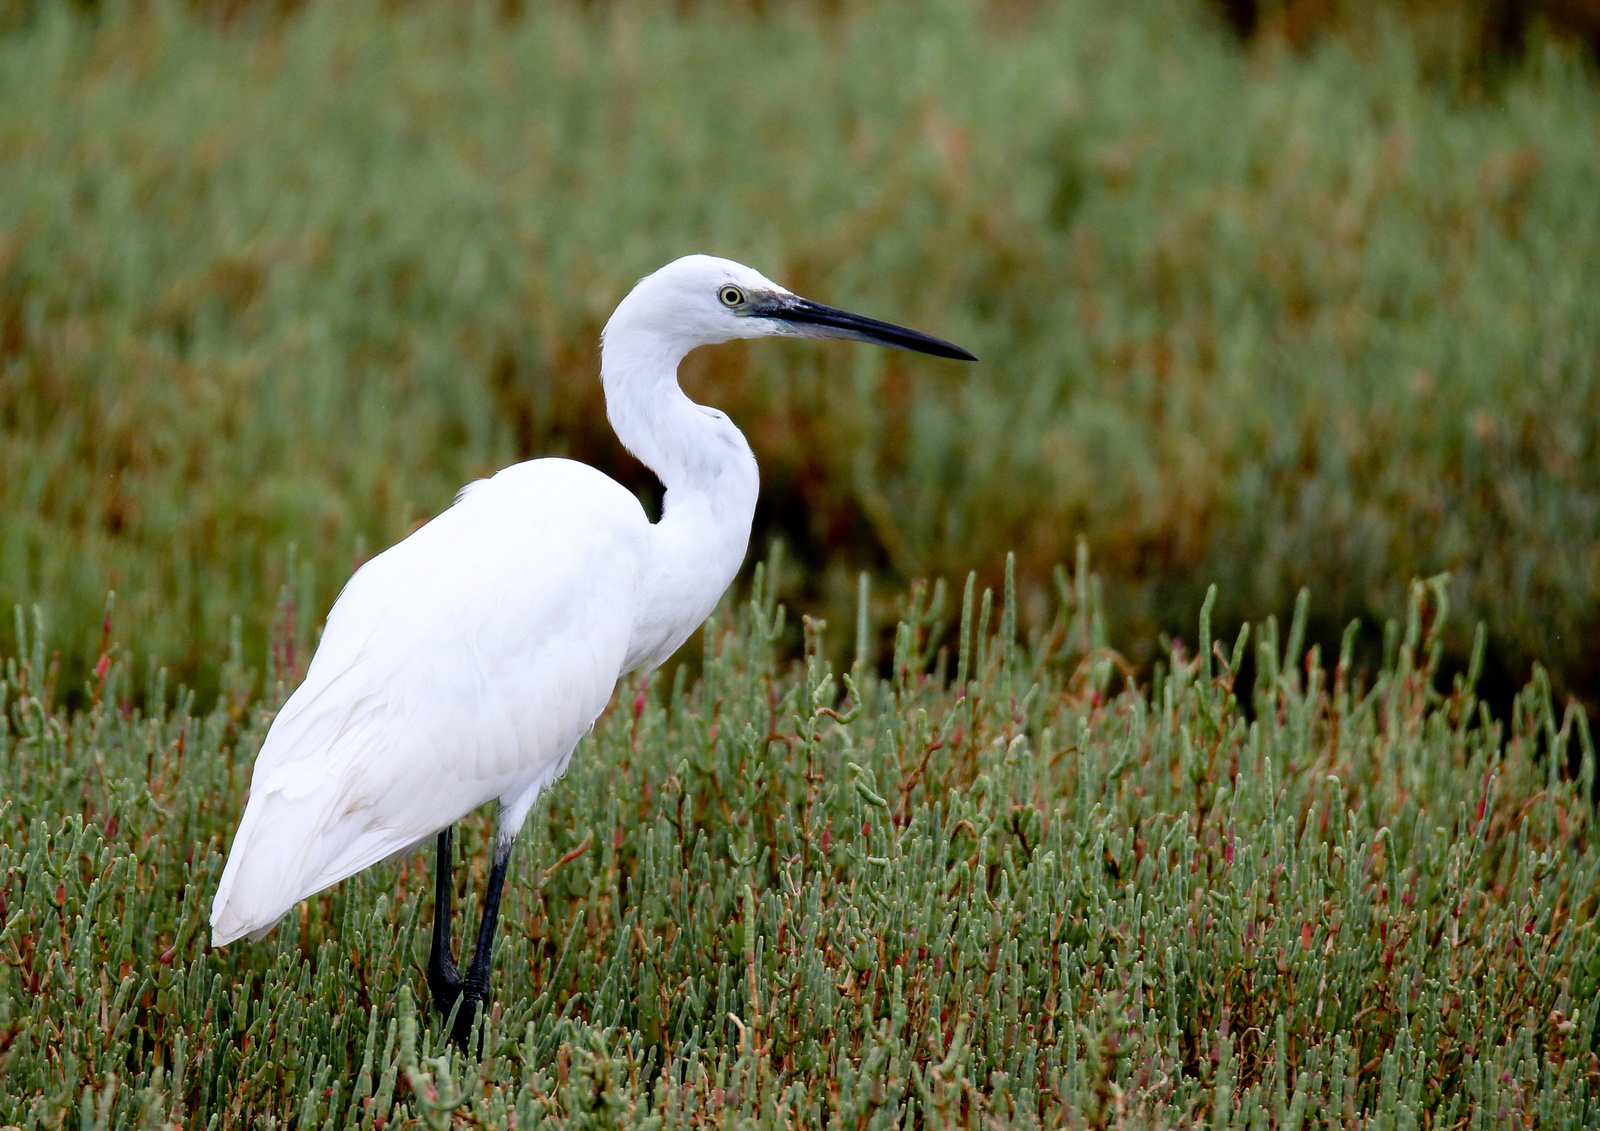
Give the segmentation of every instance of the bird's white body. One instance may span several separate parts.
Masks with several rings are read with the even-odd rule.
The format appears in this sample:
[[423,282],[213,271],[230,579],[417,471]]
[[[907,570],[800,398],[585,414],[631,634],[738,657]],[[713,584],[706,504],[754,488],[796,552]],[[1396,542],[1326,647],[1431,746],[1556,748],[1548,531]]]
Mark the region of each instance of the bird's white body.
[[608,417],[623,444],[657,474],[666,489],[661,520],[652,524],[633,495],[595,469],[559,458],[523,462],[464,489],[451,508],[358,570],[334,605],[306,678],[276,717],[255,763],[251,791],[212,906],[213,945],[266,933],[300,900],[439,832],[439,906],[429,984],[449,994],[467,993],[466,1027],[485,988],[498,885],[486,897],[485,932],[463,983],[448,954],[449,828],[490,800],[500,802],[494,885],[502,883],[512,841],[539,793],[563,772],[574,748],[604,708],[620,675],[663,662],[710,614],[745,558],[758,487],[756,462],[741,432],[719,411],[694,404],[677,386],[677,363],[696,345],[763,336],[846,337],[968,360],[971,355],[945,341],[801,299],[746,266],[706,256],[688,256],[647,277],[619,304],[603,335],[601,371]]
[[[573,749],[604,708],[620,675],[662,663],[709,615],[744,560],[758,488],[756,461],[742,435],[723,414],[690,402],[676,383],[676,365],[694,345],[735,336],[724,326],[698,327],[665,317],[683,296],[646,286],[685,260],[642,282],[608,323],[601,357],[609,417],[622,442],[661,477],[666,489],[661,522],[652,523],[629,491],[592,467],[559,458],[520,463],[465,488],[451,508],[357,570],[334,605],[306,678],[277,715],[254,765],[250,796],[212,906],[213,945],[266,933],[300,900],[430,837],[490,800],[500,802],[500,828],[513,837],[541,790],[562,774]],[[757,273],[724,261],[692,256],[699,274],[774,289]]]

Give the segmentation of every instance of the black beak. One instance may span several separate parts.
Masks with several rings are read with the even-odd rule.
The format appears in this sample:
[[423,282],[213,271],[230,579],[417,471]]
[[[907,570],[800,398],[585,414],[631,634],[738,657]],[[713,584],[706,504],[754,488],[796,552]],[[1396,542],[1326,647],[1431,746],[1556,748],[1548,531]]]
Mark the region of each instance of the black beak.
[[750,310],[750,316],[793,323],[795,336],[842,338],[878,344],[959,360],[977,361],[973,354],[947,341],[889,323],[844,311],[792,295],[782,294],[758,299]]

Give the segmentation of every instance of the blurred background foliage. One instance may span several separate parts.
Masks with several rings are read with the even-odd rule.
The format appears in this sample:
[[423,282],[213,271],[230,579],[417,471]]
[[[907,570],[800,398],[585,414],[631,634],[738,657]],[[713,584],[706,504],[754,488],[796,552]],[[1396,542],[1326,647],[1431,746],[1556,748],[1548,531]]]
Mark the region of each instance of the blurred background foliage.
[[994,570],[1016,549],[1024,615],[1043,615],[1051,569],[1085,536],[1107,578],[1106,603],[1131,642],[1189,625],[1207,583],[1221,583],[1220,624],[1286,611],[1303,584],[1317,593],[1313,640],[1399,613],[1407,578],[1451,570],[1456,606],[1490,625],[1490,673],[1511,687],[1541,655],[1562,689],[1600,700],[1600,111],[1594,5],[1575,0],[1526,3],[1131,2],[1103,0],[717,4],[209,3],[67,5],[0,0],[0,604],[40,602],[66,655],[93,656],[106,589],[118,591],[117,632],[206,688],[236,615],[258,646],[280,616],[307,634],[353,566],[446,505],[459,485],[519,458],[558,453],[595,463],[650,499],[659,488],[611,437],[596,376],[598,331],[630,282],[676,255],[702,250],[745,260],[802,294],[951,337],[984,359],[968,367],[844,344],[736,343],[690,357],[684,385],[745,428],[764,470],[755,546],[781,536],[799,562],[788,598],[849,624],[856,569],[871,568],[897,593],[907,578]]

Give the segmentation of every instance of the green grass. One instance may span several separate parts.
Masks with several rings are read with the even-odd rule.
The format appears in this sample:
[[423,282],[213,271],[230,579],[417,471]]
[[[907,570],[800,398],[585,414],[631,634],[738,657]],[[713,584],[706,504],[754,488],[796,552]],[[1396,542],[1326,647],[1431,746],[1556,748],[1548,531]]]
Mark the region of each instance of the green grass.
[[[1600,697],[1600,210],[1600,82],[1578,51],[1536,38],[1524,64],[1489,89],[1455,78],[1434,45],[1396,18],[1382,34],[1244,54],[1199,4],[778,4],[764,14],[716,4],[542,5],[380,4],[373,0],[212,19],[182,4],[39,5],[0,39],[0,606],[40,603],[69,664],[92,655],[104,592],[118,591],[117,630],[209,693],[235,615],[255,655],[285,582],[303,630],[317,619],[355,562],[399,537],[468,480],[524,455],[572,453],[649,490],[606,429],[595,372],[597,331],[631,281],[674,255],[701,249],[735,256],[818,298],[924,328],[972,347],[984,363],[966,368],[849,345],[735,344],[691,358],[685,381],[747,429],[765,474],[756,546],[782,534],[800,564],[789,597],[847,619],[861,567],[894,592],[917,576],[961,577],[1017,550],[1024,623],[1044,615],[1051,569],[1086,535],[1107,577],[1107,606],[1135,642],[1180,629],[1214,581],[1219,625],[1287,611],[1302,584],[1322,595],[1309,634],[1331,648],[1345,619],[1401,615],[1390,579],[1452,571],[1454,602],[1491,626],[1490,674],[1509,689],[1542,657],[1560,687]],[[1452,664],[1465,665],[1469,635],[1446,641]]]
[[[235,654],[214,708],[155,679],[136,709],[126,648],[114,647],[76,714],[51,705],[49,646],[34,635],[5,666],[0,855],[0,1123],[24,1127],[763,1126],[1142,1126],[1342,1128],[1370,1115],[1372,1127],[1593,1127],[1600,1116],[1600,862],[1593,819],[1594,751],[1581,711],[1557,712],[1542,671],[1495,722],[1462,676],[1447,687],[1437,671],[1446,585],[1414,585],[1408,618],[1385,629],[1382,670],[1361,678],[1348,661],[1305,651],[1306,601],[1283,637],[1275,621],[1213,649],[1204,612],[1194,657],[1174,643],[1148,686],[1128,686],[1082,558],[1041,630],[1022,638],[1015,593],[918,591],[902,601],[892,673],[832,671],[814,623],[799,657],[778,653],[784,615],[761,572],[750,600],[707,629],[703,683],[676,674],[628,682],[531,820],[513,861],[482,1061],[450,1052],[424,1002],[431,852],[373,869],[300,906],[267,942],[208,951],[203,920],[279,683],[263,699]],[[464,842],[476,860],[461,915],[471,916],[489,834],[487,818],[469,820]],[[1246,705],[1230,689],[1248,651],[1261,672]],[[876,627],[864,616],[853,635],[864,654]]]

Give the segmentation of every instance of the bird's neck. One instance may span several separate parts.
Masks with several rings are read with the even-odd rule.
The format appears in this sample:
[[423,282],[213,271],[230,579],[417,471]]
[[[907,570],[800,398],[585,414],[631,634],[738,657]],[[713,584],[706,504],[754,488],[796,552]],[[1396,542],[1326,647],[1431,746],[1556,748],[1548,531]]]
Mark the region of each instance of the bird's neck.
[[742,434],[722,412],[696,404],[683,393],[677,382],[677,366],[688,349],[682,344],[647,333],[615,334],[609,328],[602,349],[601,371],[608,419],[624,446],[654,472],[666,488],[668,499],[686,500],[697,496],[741,510],[752,505],[756,479],[754,459]]
[[608,418],[623,445],[656,474],[665,487],[662,516],[655,527],[656,551],[645,585],[645,602],[629,666],[651,666],[662,661],[709,615],[745,559],[759,484],[757,465],[745,438],[725,415],[693,403],[678,386],[677,366],[690,346],[663,336],[615,325],[607,327],[601,366]]

